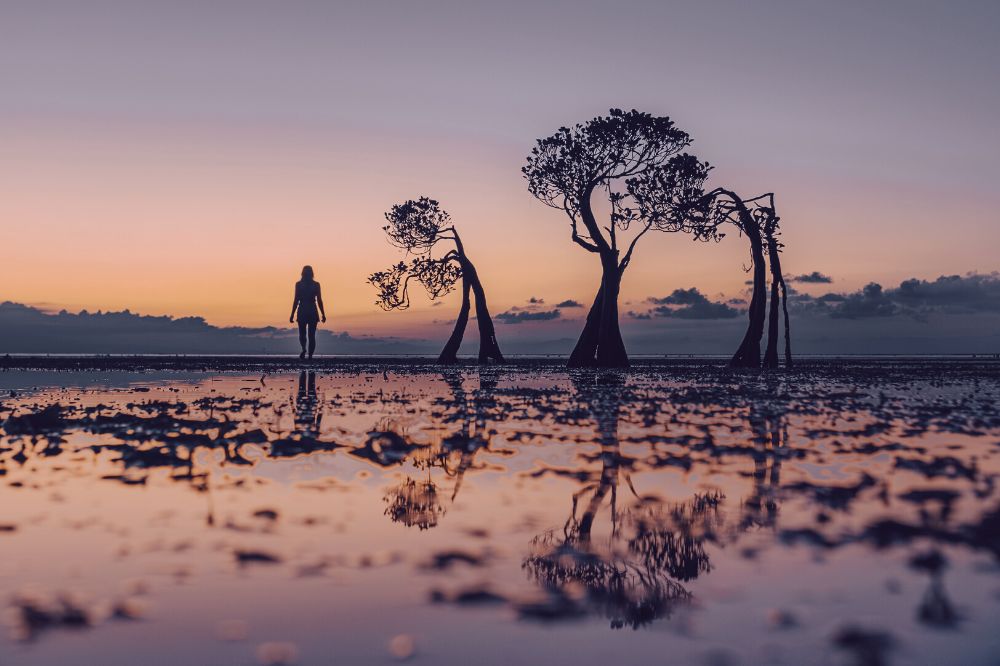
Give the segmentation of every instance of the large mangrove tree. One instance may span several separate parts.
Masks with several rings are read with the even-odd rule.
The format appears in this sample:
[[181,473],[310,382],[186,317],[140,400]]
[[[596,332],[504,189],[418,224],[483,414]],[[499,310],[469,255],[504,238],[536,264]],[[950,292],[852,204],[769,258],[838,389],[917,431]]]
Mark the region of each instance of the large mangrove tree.
[[[569,219],[572,242],[598,257],[601,267],[601,281],[583,331],[569,359],[569,366],[626,366],[628,359],[619,324],[618,300],[622,276],[631,261],[637,242],[651,230],[676,231],[685,229],[674,213],[653,217],[636,205],[628,184],[631,178],[638,183],[655,168],[660,173],[663,185],[682,184],[704,178],[703,165],[694,158],[678,154],[692,142],[688,134],[677,128],[671,119],[633,110],[627,112],[612,108],[609,114],[572,127],[563,127],[549,137],[538,140],[522,170],[530,192],[546,205],[563,211]],[[663,196],[665,200],[682,200],[684,192],[674,191]],[[602,212],[606,221],[597,220]]]

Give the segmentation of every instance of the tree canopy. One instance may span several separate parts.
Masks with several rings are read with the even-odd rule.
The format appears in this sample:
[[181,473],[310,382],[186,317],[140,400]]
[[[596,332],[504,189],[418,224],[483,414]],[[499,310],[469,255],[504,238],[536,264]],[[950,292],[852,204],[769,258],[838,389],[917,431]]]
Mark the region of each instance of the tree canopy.
[[[669,159],[691,143],[689,135],[678,128],[669,117],[660,117],[635,110],[611,109],[607,116],[599,116],[585,123],[561,128],[551,136],[538,140],[522,170],[531,194],[547,205],[564,211],[571,220],[572,240],[591,252],[609,252],[617,249],[617,231],[627,230],[632,218],[621,215],[627,193],[614,190],[614,182],[646,174],[652,168],[667,164]],[[593,216],[590,197],[598,188],[604,188],[614,209],[612,223],[605,227],[606,237]]]
[[406,309],[410,306],[409,281],[414,279],[423,286],[431,299],[437,299],[451,292],[462,275],[458,251],[451,249],[438,258],[433,257],[433,250],[436,244],[443,240],[456,240],[456,234],[449,214],[441,208],[438,201],[425,197],[394,205],[385,215],[387,223],[383,228],[390,242],[410,255],[415,255],[409,263],[401,261],[385,270],[373,273],[367,281],[377,288],[376,304],[385,310]]

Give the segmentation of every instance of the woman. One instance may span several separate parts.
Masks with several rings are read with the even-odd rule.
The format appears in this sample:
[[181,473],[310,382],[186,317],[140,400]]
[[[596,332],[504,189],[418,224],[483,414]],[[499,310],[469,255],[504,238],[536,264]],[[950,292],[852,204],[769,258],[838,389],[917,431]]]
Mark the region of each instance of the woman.
[[296,310],[298,314],[299,337],[301,348],[300,359],[306,358],[308,340],[308,358],[312,358],[315,350],[316,342],[315,338],[318,321],[326,322],[326,316],[321,294],[320,284],[314,280],[314,273],[312,267],[307,265],[303,267],[300,281],[296,283],[290,322],[296,321]]

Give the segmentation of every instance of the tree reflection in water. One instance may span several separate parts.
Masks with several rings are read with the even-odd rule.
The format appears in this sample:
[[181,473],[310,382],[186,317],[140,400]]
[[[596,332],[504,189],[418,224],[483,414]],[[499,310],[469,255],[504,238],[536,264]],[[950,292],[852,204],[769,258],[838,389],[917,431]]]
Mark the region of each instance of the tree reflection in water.
[[432,469],[439,468],[453,481],[449,502],[454,503],[461,488],[466,472],[474,467],[475,456],[481,451],[489,449],[489,433],[486,426],[488,407],[496,402],[494,395],[497,384],[495,369],[481,368],[479,372],[479,387],[470,395],[465,389],[463,372],[459,370],[444,370],[441,375],[451,392],[451,403],[456,408],[445,416],[446,422],[459,422],[459,428],[433,445],[420,450],[397,432],[387,429],[372,433],[366,446],[371,453],[395,451],[394,463],[401,463],[412,454],[412,464],[418,469],[427,470],[426,479],[418,480],[408,476],[399,484],[390,489],[383,498],[387,503],[385,514],[393,521],[409,527],[415,526],[422,530],[436,526],[446,511],[437,483],[432,479]]
[[[457,529],[414,542],[406,529],[370,533],[358,528],[351,536],[366,548],[401,540],[411,564],[436,585],[435,604],[503,606],[525,618],[559,619],[599,615],[613,627],[641,627],[680,614],[709,574],[749,590],[742,607],[754,611],[758,601],[775,605],[772,628],[800,627],[803,636],[827,629],[813,619],[830,616],[826,645],[884,661],[890,650],[913,639],[960,643],[979,634],[991,600],[979,577],[1000,563],[1000,507],[997,503],[997,465],[989,439],[997,434],[996,388],[938,367],[923,370],[922,386],[942,386],[955,394],[912,389],[908,370],[884,396],[884,368],[868,376],[822,370],[791,383],[741,375],[654,368],[584,374],[506,368],[407,374],[380,384],[374,372],[284,374],[269,385],[253,376],[116,391],[48,391],[5,398],[0,431],[0,473],[16,510],[20,496],[49,492],[50,482],[78,503],[78,474],[128,487],[99,489],[171,504],[170,483],[196,491],[205,524],[189,529],[194,542],[231,543],[236,562],[300,562],[291,537],[312,543],[308,529],[322,520],[297,521],[303,496],[288,494],[290,506],[282,506],[285,489],[351,493],[383,509],[391,521],[423,531],[444,523],[446,515],[474,483],[482,501],[448,517]],[[845,623],[846,617],[883,593],[865,583],[884,573],[892,582],[905,561],[920,577],[915,597],[884,598],[883,627]],[[800,614],[793,583],[821,590],[842,584],[850,605]],[[285,485],[270,483],[279,465],[310,467],[332,478]],[[782,563],[800,559],[806,549],[818,554],[814,577],[783,577]],[[5,522],[4,539],[26,544],[39,533],[25,515]],[[140,534],[162,528],[136,511],[107,514]],[[759,579],[734,582],[738,568],[723,572],[742,556],[759,558]],[[358,521],[342,502],[329,502],[325,510],[353,531]],[[367,463],[378,483],[398,485],[373,495],[369,477],[354,477],[359,462]],[[541,516],[554,528],[526,543],[523,529]],[[497,456],[516,457],[515,464],[480,485]],[[539,507],[536,499],[563,487],[562,507]],[[577,462],[561,470],[549,463],[571,455]],[[851,566],[866,574],[856,580],[841,577]],[[303,553],[325,562],[329,551],[307,551]],[[48,571],[37,567],[36,581],[52,581]],[[697,495],[677,495],[690,482]],[[726,488],[726,498],[705,480]],[[124,530],[107,533],[125,542]],[[705,609],[718,606],[706,593]],[[891,583],[886,595],[904,589]]]
[[[636,461],[621,454],[618,431],[625,385],[623,374],[574,375],[575,397],[597,424],[600,449],[601,473],[590,475],[572,499],[571,514],[560,534],[553,529],[533,539],[531,554],[522,561],[523,570],[549,594],[546,602],[522,605],[519,610],[528,617],[569,617],[589,612],[606,616],[614,628],[629,626],[636,628],[670,616],[675,609],[691,600],[691,594],[683,585],[713,570],[707,546],[737,541],[748,530],[777,527],[781,462],[787,435],[783,410],[774,406],[750,408],[748,419],[752,443],[753,487],[750,495],[741,502],[740,512],[729,520],[722,508],[726,497],[717,489],[695,494],[686,501],[670,503],[652,496],[639,496],[630,477]],[[610,504],[610,532],[607,544],[595,544],[592,536],[597,515],[606,501]],[[624,510],[619,508],[618,490],[623,481],[634,498]]]
[[787,439],[787,425],[783,414],[774,408],[751,406],[748,418],[753,445],[753,489],[751,495],[742,501],[742,516],[739,527],[740,532],[744,532],[754,527],[775,528],[777,519],[778,507],[777,490],[780,486],[780,474],[784,443]]
[[[571,514],[563,528],[561,538],[553,530],[540,535],[532,541],[533,552],[523,560],[522,568],[548,595],[542,602],[520,604],[521,616],[548,619],[556,619],[590,613],[605,616],[613,628],[629,626],[635,629],[672,614],[676,606],[688,602],[691,595],[681,584],[671,578],[662,558],[643,556],[643,548],[649,545],[649,529],[644,529],[634,549],[618,549],[620,522],[618,499],[619,477],[623,477],[633,495],[637,497],[629,473],[633,461],[621,455],[618,432],[624,376],[618,372],[593,375],[574,375],[573,382],[576,394],[596,422],[599,434],[601,470],[596,482],[589,482],[573,496]],[[596,516],[606,498],[610,500],[611,528],[609,543],[597,546],[591,541]],[[576,516],[582,499],[586,499],[582,515]],[[645,552],[653,553],[651,545]]]
[[394,487],[385,495],[384,499],[388,504],[384,513],[394,522],[400,523],[408,527],[415,527],[424,530],[435,527],[445,510],[441,503],[436,486],[429,478],[425,481],[417,481],[409,477],[400,484]]

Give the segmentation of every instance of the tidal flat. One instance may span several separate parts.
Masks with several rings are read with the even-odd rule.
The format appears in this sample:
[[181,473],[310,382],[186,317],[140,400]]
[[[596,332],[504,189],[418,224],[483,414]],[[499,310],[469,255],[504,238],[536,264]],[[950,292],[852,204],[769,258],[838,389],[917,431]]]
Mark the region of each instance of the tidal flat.
[[639,362],[626,371],[568,370],[553,362],[522,361],[500,367],[438,367],[415,360],[318,360],[310,366],[287,360],[124,358],[6,360],[0,375],[0,603],[3,609],[0,663],[23,664],[541,664],[996,664],[1000,642],[1000,362],[968,360],[804,361],[792,370],[769,374],[733,372],[710,360]]

